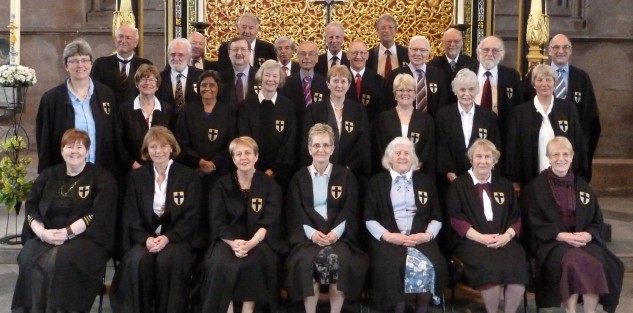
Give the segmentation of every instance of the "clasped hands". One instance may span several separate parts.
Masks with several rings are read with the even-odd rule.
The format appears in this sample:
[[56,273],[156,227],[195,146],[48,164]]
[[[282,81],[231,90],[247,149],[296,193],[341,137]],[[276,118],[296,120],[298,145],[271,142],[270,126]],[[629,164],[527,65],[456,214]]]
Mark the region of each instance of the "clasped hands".
[[161,251],[169,243],[169,239],[165,236],[163,235],[159,235],[161,236],[147,238],[146,242],[146,246],[147,250],[151,253],[157,253]]
[[485,246],[489,248],[499,248],[503,247],[511,241],[512,239],[510,235],[506,233],[502,234],[479,234],[473,239],[476,241]]
[[409,247],[414,247],[414,246],[428,242],[432,240],[432,236],[431,233],[418,233],[407,235],[399,233],[395,233],[385,232],[382,236],[382,240],[390,243],[395,245],[399,245]]
[[583,247],[592,240],[592,235],[587,232],[562,232],[557,235],[556,240],[564,242],[574,247]]
[[68,233],[66,229],[46,229],[42,231],[40,235],[40,239],[44,242],[53,245],[62,245],[68,238]]
[[311,238],[312,242],[321,247],[325,247],[334,244],[338,239],[338,238],[337,234],[333,231],[332,231],[326,235],[319,231],[315,231]]
[[235,240],[225,240],[229,245],[235,254],[235,256],[239,258],[243,258],[247,256],[249,251],[256,246],[257,243],[251,240],[247,240],[237,239]]

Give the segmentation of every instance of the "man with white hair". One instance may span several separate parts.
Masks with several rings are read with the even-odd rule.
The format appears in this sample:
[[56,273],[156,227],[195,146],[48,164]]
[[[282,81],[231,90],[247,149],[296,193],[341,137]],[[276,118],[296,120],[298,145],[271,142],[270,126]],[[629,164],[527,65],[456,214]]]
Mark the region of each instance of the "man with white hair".
[[206,39],[202,33],[195,31],[189,34],[188,39],[191,45],[192,49],[192,57],[189,65],[197,68],[203,70],[217,70],[217,62],[213,62],[205,59]]
[[161,73],[161,84],[155,96],[161,101],[170,104],[174,109],[175,113],[186,103],[201,99],[194,87],[202,71],[194,67],[189,65],[192,55],[190,42],[184,38],[175,38],[168,46],[168,64]]
[[316,73],[326,77],[329,70],[333,65],[344,65],[349,67],[350,64],[345,52],[341,49],[345,39],[344,28],[340,22],[333,21],[326,26],[324,32],[324,39],[326,46],[326,52],[318,56],[317,64],[314,69]]
[[[238,19],[237,26],[237,35],[245,38],[250,46],[251,53],[249,63],[253,67],[258,68],[263,62],[269,59],[275,60],[276,56],[274,46],[270,43],[263,40],[257,39],[260,27],[260,22],[257,17],[249,13],[245,13]],[[218,71],[222,72],[232,67],[228,49],[229,41],[222,43],[218,49]]]

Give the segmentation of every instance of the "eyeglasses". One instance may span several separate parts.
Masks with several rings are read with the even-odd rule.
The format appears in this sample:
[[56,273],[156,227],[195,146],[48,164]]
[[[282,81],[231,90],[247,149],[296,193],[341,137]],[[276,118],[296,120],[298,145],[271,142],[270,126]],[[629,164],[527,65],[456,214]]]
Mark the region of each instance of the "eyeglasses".
[[241,47],[239,48],[233,48],[229,49],[230,52],[235,53],[239,52],[244,53],[248,52],[249,50],[250,52],[250,48]]
[[218,86],[217,83],[201,83],[200,86],[202,88],[207,88],[216,87]]
[[366,55],[367,53],[367,51],[353,51],[355,52],[349,51],[348,54],[353,56]]
[[84,58],[80,59],[69,59],[67,60],[67,64],[77,65],[80,64],[87,64],[91,63],[91,59],[87,58]]
[[410,89],[398,89],[395,91],[402,93],[412,93],[416,90]]
[[409,48],[410,51],[416,53],[428,53],[429,51],[429,49],[423,48]]
[[479,50],[481,51],[485,54],[492,53],[493,55],[497,55],[503,51],[503,50],[495,48],[483,48]]
[[157,79],[156,78],[152,78],[144,77],[139,80],[142,83],[153,83],[153,84],[157,83]]
[[299,52],[296,54],[300,57],[304,57],[308,56],[313,57],[317,55],[317,53],[315,52]]
[[571,45],[561,45],[563,46],[557,45],[556,45],[548,47],[552,50],[560,50],[567,51],[571,49]]
[[322,148],[324,149],[328,149],[333,146],[332,145],[328,143],[321,144],[317,143],[313,144],[310,146],[314,149],[318,149]]

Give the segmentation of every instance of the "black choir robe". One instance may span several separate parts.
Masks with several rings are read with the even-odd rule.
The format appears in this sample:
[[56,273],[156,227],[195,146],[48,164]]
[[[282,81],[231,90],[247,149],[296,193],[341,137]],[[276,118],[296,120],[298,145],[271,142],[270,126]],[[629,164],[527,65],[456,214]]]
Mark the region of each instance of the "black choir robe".
[[303,157],[302,165],[307,165],[311,164],[311,158],[308,153],[308,135],[310,127],[317,123],[323,123],[331,126],[335,134],[335,148],[330,160],[331,163],[348,167],[356,176],[368,176],[371,172],[371,164],[370,131],[365,110],[361,105],[349,99],[345,99],[341,127],[339,131],[336,121],[336,117],[329,98],[325,98],[323,101],[311,104],[306,110],[303,126],[303,142],[301,146]]
[[[218,100],[229,105],[236,113],[240,104],[238,103],[235,89],[236,79],[236,75],[234,69],[232,67],[222,72],[221,71],[222,88],[218,97]],[[250,67],[248,75],[248,78],[242,77],[243,84],[246,84],[246,93],[243,99],[244,100],[250,97],[256,96],[258,93],[257,89],[261,88],[261,83],[259,86],[256,82],[255,76],[258,69],[254,67]]]
[[[295,104],[295,111],[297,119],[297,126],[302,130],[302,122],[305,115],[306,105],[303,90],[303,83],[299,71],[287,77],[283,89],[279,91]],[[311,85],[310,87],[312,99],[312,104],[321,101],[326,97],[329,96],[329,89],[327,85],[325,77],[315,73],[313,73]],[[303,141],[299,140],[300,144]]]
[[[587,181],[590,182],[592,170],[592,161],[597,147],[601,132],[601,125],[599,117],[599,110],[592,82],[587,73],[583,70],[575,66],[569,65],[567,93],[565,99],[575,105],[577,109],[581,126],[584,133],[585,145],[587,148],[587,154],[588,166]],[[533,99],[536,94],[535,90],[531,84],[531,73],[524,78],[524,91],[526,94],[526,100]]]
[[[380,48],[380,44],[373,47],[369,52],[368,59],[366,65],[366,67],[371,69],[376,72],[378,72],[378,64]],[[400,45],[396,44],[396,50],[398,62],[398,67],[403,67],[407,66],[409,62],[408,49],[407,47]],[[389,77],[384,77],[386,83],[389,79]],[[395,71],[395,68],[391,69]]]
[[[434,117],[438,109],[451,103],[449,99],[450,94],[453,94],[450,82],[442,70],[438,68],[427,65],[426,67],[425,76],[427,88],[427,112],[433,117]],[[388,80],[384,93],[390,95],[390,101],[389,108],[395,107],[397,104],[395,97],[393,83],[397,74],[407,74],[411,75],[415,78],[409,66],[405,66],[394,70]]]
[[[408,129],[407,137],[414,143],[416,155],[417,155],[421,165],[421,171],[425,173],[432,174],[436,173],[436,141],[435,128],[433,120],[427,113],[417,110],[413,110]],[[382,158],[388,145],[394,138],[402,136],[401,125],[396,108],[393,108],[378,115],[372,125],[372,137],[374,140],[372,144],[374,159],[373,166],[375,170],[382,168],[381,163]]]
[[[370,258],[372,266],[372,279],[373,299],[379,308],[385,312],[391,310],[395,304],[405,301],[404,286],[404,278],[407,247],[397,246],[382,240],[377,240],[370,235]],[[392,183],[391,175],[387,170],[373,176],[369,183],[365,201],[364,216],[365,222],[373,220],[379,223],[391,233],[400,233],[395,218],[390,194]],[[424,233],[432,219],[442,223],[442,217],[439,198],[434,183],[434,177],[414,170],[412,177],[417,212],[413,219],[411,233]],[[441,295],[448,282],[448,268],[446,260],[441,252],[436,240],[425,243],[414,247],[430,260],[435,270],[435,292]]]
[[[43,94],[40,101],[36,119],[36,138],[38,153],[38,173],[41,173],[44,169],[53,165],[64,163],[61,153],[61,139],[65,131],[75,127],[75,114],[73,106],[68,94],[66,81]],[[90,101],[90,107],[94,119],[96,134],[96,142],[92,142],[91,145],[96,145],[95,163],[110,172],[117,179],[120,172],[120,159],[127,159],[126,152],[123,146],[118,107],[114,95],[109,87],[93,80],[94,88],[93,96]]]
[[316,256],[323,248],[313,243],[311,239],[306,238],[303,225],[307,225],[325,234],[329,233],[341,223],[345,221],[345,230],[342,236],[331,246],[339,261],[338,290],[342,291],[347,299],[354,299],[359,296],[363,286],[369,264],[367,255],[359,247],[359,229],[358,187],[354,175],[347,169],[338,165],[333,165],[327,188],[328,192],[327,201],[327,221],[314,210],[314,200],[312,178],[307,167],[301,169],[293,176],[286,198],[288,221],[286,225],[291,249],[286,262],[286,285],[290,298],[295,301],[314,295],[313,288],[313,275],[312,262]]
[[237,136],[250,136],[258,143],[259,153],[256,168],[264,172],[269,169],[273,171],[275,179],[285,191],[291,178],[297,160],[297,138],[299,130],[296,124],[294,106],[291,101],[277,92],[276,102],[272,104],[260,103],[257,96],[248,98],[239,106],[237,121]]
[[124,88],[120,80],[120,70],[121,66],[118,58],[116,54],[111,55],[98,58],[94,61],[90,75],[92,79],[100,82],[111,88],[115,96],[116,103],[120,104],[134,99],[139,93],[139,91],[136,86],[134,77],[138,68],[143,64],[153,64],[148,60],[135,55],[133,56],[129,63],[127,84]]
[[361,82],[360,99],[358,96],[356,85],[356,78],[352,77],[351,85],[347,92],[346,97],[351,99],[358,103],[362,104],[364,106],[367,113],[370,124],[376,116],[388,108],[386,103],[388,96],[384,91],[384,86],[385,82],[383,78],[371,69],[366,67],[361,77]]
[[[426,64],[439,68],[443,70],[449,82],[452,82],[459,71],[465,68],[470,68],[477,64],[478,62],[476,58],[460,53],[457,59],[456,65],[454,70],[452,70],[445,54],[439,55],[435,57]],[[449,103],[452,103],[458,101],[456,96],[452,91],[449,95]]]
[[[263,40],[255,39],[255,50],[250,52],[255,54],[254,57],[254,62],[253,66],[258,68],[262,64],[267,60],[271,59],[276,61],[276,52],[273,44]],[[228,42],[223,42],[218,49],[218,58],[217,69],[221,72],[232,68],[232,64],[230,60],[228,48]]]
[[[133,101],[129,101],[120,105],[120,117],[123,136],[122,139],[123,146],[127,152],[128,160],[121,160],[122,167],[125,173],[129,172],[134,161],[140,164],[146,163],[141,158],[141,148],[145,135],[150,127],[145,120],[142,109],[134,109],[134,105]],[[161,103],[161,110],[155,109],[152,114],[152,119],[151,126],[162,126],[170,128],[169,123],[171,119],[172,109],[167,103]]]
[[[539,174],[538,163],[538,147],[539,133],[542,122],[542,115],[536,111],[533,100],[517,107],[512,113],[508,126],[506,154],[506,176],[524,186]],[[574,150],[572,169],[583,178],[586,174],[588,167],[586,149],[584,143],[583,134],[575,106],[568,102],[556,98],[548,118],[556,136],[564,136],[570,141]]]
[[[331,61],[327,59],[327,51],[326,53],[320,54],[318,57],[317,62],[314,68],[315,73],[317,73],[323,76],[323,77],[327,77],[327,74],[329,70]],[[346,55],[346,52],[342,52],[342,54],[340,60],[338,60],[338,65],[343,65],[348,67],[349,69],[350,63],[350,62]]]
[[536,259],[536,275],[535,286],[537,307],[560,307],[561,299],[559,289],[561,273],[560,265],[564,253],[572,247],[555,239],[559,232],[589,232],[592,236],[592,241],[585,246],[581,248],[596,258],[603,264],[609,288],[609,294],[600,295],[600,302],[606,312],[612,313],[616,311],[622,286],[624,270],[622,261],[608,249],[602,236],[603,218],[596,194],[584,179],[577,177],[574,188],[576,220],[575,228],[572,229],[563,222],[560,214],[560,210],[553,195],[545,171],[533,180],[522,192],[522,203],[529,216],[529,220],[533,233],[533,246]]
[[501,151],[501,135],[498,128],[498,118],[493,112],[476,105],[473,106],[474,111],[473,124],[471,136],[467,147],[465,144],[465,140],[462,128],[461,119],[457,103],[440,109],[436,115],[438,173],[444,174],[452,172],[459,176],[467,172],[471,165],[467,155],[468,148],[479,138],[491,140],[503,156],[504,151]]
[[[35,181],[25,205],[27,218],[24,223],[22,234],[23,247],[18,256],[19,273],[13,296],[12,309],[24,308],[26,312],[31,310],[31,282],[32,270],[38,263],[38,259],[46,253],[52,253],[51,249],[57,249],[55,257],[55,267],[49,278],[52,284],[47,302],[49,308],[64,311],[89,311],[102,288],[102,281],[106,265],[115,249],[115,228],[117,196],[117,186],[113,177],[105,170],[91,163],[86,163],[74,189],[69,192],[71,210],[67,213],[58,212],[52,205],[53,199],[59,197],[61,188],[68,188],[65,164],[60,164],[44,169]],[[58,246],[51,245],[42,241],[32,232],[29,221],[34,220],[42,222],[47,229],[62,229],[83,218],[88,221],[86,230],[82,233]]]
[[[521,219],[521,212],[511,182],[506,179],[493,174],[491,181],[491,190],[493,194],[488,196],[490,197],[493,215],[493,220],[489,223],[485,217],[483,204],[478,197],[477,190],[469,173],[465,173],[456,179],[451,185],[446,202],[450,218],[467,222],[471,225],[473,229],[483,234],[504,234],[509,227]],[[529,263],[524,249],[518,239],[519,234],[517,229],[517,236],[502,248],[489,248],[475,241],[460,236],[453,230],[453,254],[464,262],[464,274],[467,282],[470,286],[477,287],[487,284],[519,284],[526,285],[529,281]]]
[[[169,64],[167,64],[164,70],[160,73],[161,77],[161,83],[156,93],[156,97],[163,103],[168,103],[173,109],[173,114],[169,125],[175,125],[181,108],[177,108],[175,101],[175,93],[176,85],[172,85],[171,76],[171,68]],[[192,66],[188,66],[188,70],[185,85],[183,86],[184,90],[185,104],[194,101],[201,101],[201,98],[194,86],[197,85],[198,79],[203,70],[201,70]]]
[[[152,302],[157,312],[186,312],[189,294],[189,276],[196,257],[192,247],[192,238],[198,223],[201,191],[199,179],[194,171],[176,162],[170,166],[167,178],[165,212],[161,217],[155,214],[153,207],[156,180],[153,163],[149,162],[130,173],[123,209],[123,241],[122,248],[125,253],[117,268],[112,284],[111,299],[113,310],[117,312],[143,312],[152,307]],[[169,242],[162,251],[156,254],[148,252],[145,241],[151,237],[158,237],[154,230],[161,224],[161,234],[168,238]],[[155,267],[150,269],[141,267],[141,260],[154,257]],[[143,276],[155,276],[154,281],[141,281]]]
[[[211,244],[205,256],[204,269],[205,274],[202,296],[203,312],[226,312],[234,294],[250,293],[254,296],[264,296],[265,299],[256,299],[269,303],[272,313],[276,310],[279,293],[278,276],[280,256],[287,252],[287,244],[281,237],[281,207],[282,195],[278,184],[264,173],[256,171],[252,179],[250,190],[246,193],[242,191],[234,172],[229,173],[218,180],[210,193],[208,206],[210,218]],[[231,248],[222,239],[233,240],[238,239],[249,240],[261,226],[267,229],[266,237],[244,258],[237,258]],[[248,283],[250,288],[236,289],[236,285],[244,286]],[[243,272],[250,273],[247,277],[239,274]]]

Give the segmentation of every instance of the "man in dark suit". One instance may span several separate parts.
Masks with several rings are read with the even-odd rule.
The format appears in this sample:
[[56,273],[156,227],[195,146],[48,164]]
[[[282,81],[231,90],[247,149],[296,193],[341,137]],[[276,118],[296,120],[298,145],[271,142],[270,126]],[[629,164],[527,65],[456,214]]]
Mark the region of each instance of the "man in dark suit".
[[285,75],[287,77],[299,71],[300,67],[298,63],[293,61],[292,60],[297,47],[295,42],[292,38],[285,36],[281,36],[276,39],[274,45],[277,55],[277,59],[280,64]]
[[[274,46],[270,43],[256,38],[259,32],[260,22],[257,17],[249,13],[245,13],[238,19],[237,28],[238,35],[244,37],[247,41],[251,50],[251,54],[249,57],[249,64],[253,67],[258,67],[265,61],[269,59],[275,60],[276,56]],[[232,67],[228,47],[229,42],[223,42],[218,49],[218,71],[222,72]]]
[[[425,111],[434,117],[438,109],[443,106],[450,105],[448,98],[451,91],[450,84],[444,73],[441,69],[427,65],[426,61],[430,53],[430,42],[425,36],[414,36],[410,41],[408,49],[408,54],[410,62],[407,66],[398,68],[392,71],[390,78],[385,89],[387,95],[393,95],[393,83],[397,75],[404,73],[412,75],[418,84],[416,87],[416,99],[414,104],[417,109]],[[396,102],[395,97],[391,96],[389,108],[396,106]]]
[[[469,68],[473,66],[477,63],[476,59],[462,53],[463,41],[463,36],[461,31],[455,28],[450,28],[444,32],[442,40],[442,46],[444,50],[444,55],[439,55],[432,59],[428,64],[442,69],[451,82],[458,71],[464,68]],[[456,101],[456,98],[454,98],[451,102]]]
[[192,48],[192,57],[189,65],[197,68],[201,70],[217,70],[217,62],[213,62],[205,59],[204,54],[205,54],[206,40],[203,34],[197,32],[193,32],[187,36]]
[[[501,134],[507,134],[506,124],[510,113],[514,107],[524,102],[521,79],[519,73],[514,69],[499,64],[503,59],[505,53],[503,41],[498,37],[494,36],[490,36],[483,39],[479,44],[477,48],[477,53],[478,63],[469,68],[476,73],[478,78],[480,89],[475,99],[475,103],[484,107],[488,107],[496,113],[499,118],[499,128]],[[489,80],[488,87],[490,92],[487,96],[483,95],[486,91],[486,80]],[[488,98],[490,103],[486,104],[486,98]],[[502,137],[502,143],[506,140]],[[501,151],[504,151],[502,146]]]
[[251,66],[248,61],[252,52],[246,38],[239,36],[231,39],[228,44],[229,56],[231,63],[231,67],[221,73],[223,87],[220,96],[220,101],[229,105],[236,113],[239,104],[248,97],[256,95],[261,87],[256,85],[255,76],[257,69]]
[[135,85],[134,75],[139,66],[143,64],[152,64],[149,60],[139,57],[134,54],[134,50],[138,43],[139,32],[134,26],[127,24],[123,24],[118,28],[114,42],[116,47],[117,53],[113,55],[98,58],[94,62],[91,73],[92,79],[100,82],[111,88],[115,95],[116,104],[119,104],[133,100],[139,93]]
[[348,55],[350,59],[350,68],[352,76],[351,85],[346,95],[347,98],[352,99],[361,104],[365,107],[369,121],[371,122],[375,116],[386,109],[385,98],[385,93],[383,87],[385,83],[382,77],[372,70],[366,67],[366,63],[368,56],[368,50],[366,44],[359,40],[355,40],[349,45]]
[[191,57],[191,46],[188,40],[184,38],[176,38],[168,45],[168,64],[161,73],[161,84],[156,94],[158,99],[169,104],[174,108],[174,113],[169,125],[173,125],[177,119],[177,113],[185,103],[201,100],[200,96],[194,87],[197,83],[198,78],[202,71],[189,65]]
[[376,31],[380,39],[380,44],[372,48],[368,56],[367,67],[378,73],[388,81],[391,71],[399,67],[403,67],[408,65],[409,60],[407,48],[395,43],[395,36],[397,32],[398,26],[394,17],[388,14],[384,14],[378,18],[375,25]]
[[324,40],[326,44],[326,52],[318,56],[318,60],[316,66],[314,67],[314,71],[319,74],[326,77],[328,71],[332,65],[344,65],[349,67],[349,61],[346,55],[342,50],[342,46],[345,37],[343,24],[333,21],[328,24],[325,28],[324,35]]

